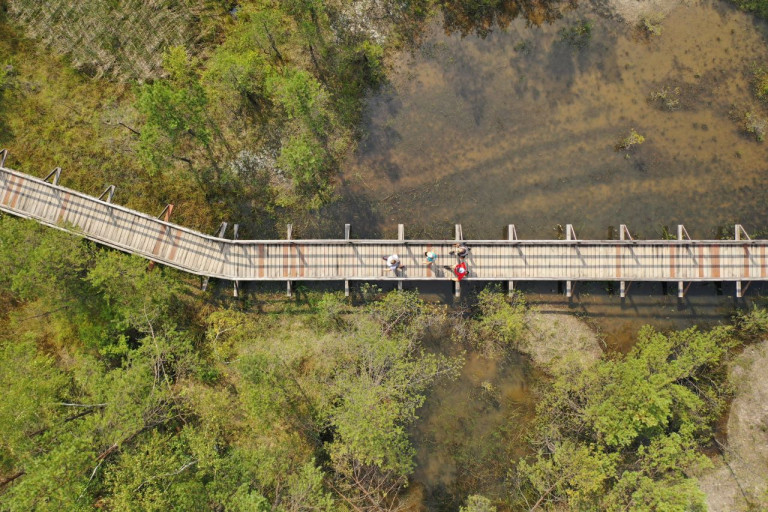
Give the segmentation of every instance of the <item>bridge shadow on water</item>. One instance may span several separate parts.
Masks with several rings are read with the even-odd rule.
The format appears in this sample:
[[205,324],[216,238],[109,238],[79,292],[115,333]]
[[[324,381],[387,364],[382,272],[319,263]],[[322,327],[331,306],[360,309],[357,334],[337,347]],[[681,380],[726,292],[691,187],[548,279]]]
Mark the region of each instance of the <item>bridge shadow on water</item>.
[[[633,345],[640,326],[649,325],[660,330],[684,329],[696,325],[702,328],[729,323],[738,309],[746,309],[768,302],[768,283],[753,282],[743,298],[735,298],[735,283],[692,283],[681,300],[678,296],[677,283],[631,283],[625,298],[619,298],[618,283],[602,282],[575,282],[573,296],[569,298],[564,295],[565,282],[547,282],[516,282],[516,289],[523,293],[527,304],[544,315],[571,312],[585,321],[598,333],[608,350],[626,351]],[[467,281],[461,282],[461,296],[454,297],[454,282],[446,281],[403,282],[403,290],[417,291],[424,300],[459,307],[472,306],[479,292],[488,286],[501,286],[499,282]],[[295,300],[304,300],[303,293],[344,292],[344,282],[297,282],[292,285],[296,295]],[[350,288],[352,299],[357,302],[362,294],[378,289],[383,293],[399,289],[396,280],[379,280],[367,282],[351,281]],[[251,292],[286,294],[286,285],[283,281],[263,283],[245,283],[240,286],[244,296]],[[219,286],[230,286],[222,282]]]

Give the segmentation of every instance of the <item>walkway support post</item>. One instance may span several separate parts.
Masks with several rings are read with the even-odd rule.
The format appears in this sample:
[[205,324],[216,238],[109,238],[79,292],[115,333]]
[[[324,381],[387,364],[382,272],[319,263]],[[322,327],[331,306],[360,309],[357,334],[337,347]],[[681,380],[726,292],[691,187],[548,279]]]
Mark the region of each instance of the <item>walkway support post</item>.
[[[746,240],[751,241],[752,239],[746,231],[741,224],[735,224],[735,240],[739,241],[742,240],[742,234]],[[745,285],[743,281],[736,281],[736,298],[742,298],[744,294],[747,290],[751,284],[751,281],[747,281]],[[745,267],[749,268],[748,267],[749,263],[749,249],[745,244],[744,248],[745,254]]]
[[[624,224],[620,224],[620,240],[623,241],[627,240],[634,241],[626,225]],[[620,283],[620,298],[625,298],[628,292],[632,282],[628,282],[623,280]],[[617,265],[621,265],[618,262]]]
[[4,168],[5,166],[5,162],[8,155],[8,151],[7,149],[4,149],[0,150],[0,159],[1,157],[0,163],[0,167]]
[[[508,224],[508,240],[512,241],[513,240],[518,240],[516,229],[514,224]],[[514,281],[510,280],[508,283],[508,294],[510,297],[514,295]]]
[[[292,240],[292,224],[287,224],[287,240],[290,241]],[[287,282],[287,295],[288,297],[292,297],[292,283],[289,279]]]
[[[463,232],[461,224],[455,224],[455,237],[457,244],[463,239]],[[460,296],[460,283],[457,279],[454,283],[454,296],[459,299]]]
[[[685,287],[683,281],[678,281],[678,298],[680,299],[684,298],[688,291],[692,283],[693,282],[689,282]],[[691,240],[690,236],[685,228],[683,224],[678,224],[677,233],[678,237],[678,241],[682,241],[685,239]]]
[[[349,242],[350,241],[350,237],[351,225],[349,224],[345,224],[344,232],[345,240]],[[350,293],[350,289],[349,280],[345,280],[344,284],[345,290],[345,297],[349,297]]]
[[[404,224],[398,224],[398,241],[404,242],[405,238]],[[398,279],[398,283],[397,284],[399,292],[403,290],[403,281],[402,279]]]
[[[234,282],[233,295],[236,298],[240,297],[239,296],[239,281],[235,280]],[[233,240],[237,240],[238,239],[239,229],[239,224],[235,223],[233,227]],[[239,275],[239,270],[238,273]]]
[[[578,240],[576,236],[575,231],[572,224],[566,224],[566,241],[574,241]],[[566,283],[566,297],[571,298],[573,294],[573,282],[569,280]]]

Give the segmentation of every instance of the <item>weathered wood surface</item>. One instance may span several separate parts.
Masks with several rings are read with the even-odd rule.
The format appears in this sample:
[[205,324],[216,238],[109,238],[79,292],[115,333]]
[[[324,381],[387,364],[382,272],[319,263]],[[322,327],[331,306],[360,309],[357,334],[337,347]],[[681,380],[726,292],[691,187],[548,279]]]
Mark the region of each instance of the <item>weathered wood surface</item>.
[[[442,266],[455,264],[458,260],[450,254],[454,240],[232,240],[208,235],[62,187],[4,167],[0,167],[0,210],[80,235],[96,242],[195,274],[238,281],[285,280],[375,280],[383,279],[430,280],[447,278]],[[518,240],[510,227],[508,240],[468,240],[472,249],[467,261],[471,280],[524,281],[550,280],[571,281],[754,281],[767,279],[766,240]],[[397,253],[406,269],[395,276],[381,258]],[[425,265],[423,255],[428,250],[438,253],[437,263],[431,266]]]

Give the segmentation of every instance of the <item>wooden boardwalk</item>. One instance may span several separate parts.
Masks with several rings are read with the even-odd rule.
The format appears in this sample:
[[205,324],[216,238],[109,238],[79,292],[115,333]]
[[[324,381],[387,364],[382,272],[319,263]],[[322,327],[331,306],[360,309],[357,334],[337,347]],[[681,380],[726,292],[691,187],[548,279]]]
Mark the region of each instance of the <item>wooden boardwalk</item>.
[[[0,210],[79,235],[101,244],[198,275],[236,281],[287,281],[290,293],[290,281],[346,281],[356,281],[395,280],[399,282],[439,280],[448,278],[442,266],[456,264],[457,258],[449,254],[456,240],[406,240],[400,224],[398,240],[350,240],[349,225],[345,228],[345,238],[332,240],[291,240],[290,226],[285,240],[236,240],[215,236],[211,236],[168,222],[171,205],[157,218],[111,203],[114,187],[109,187],[99,199],[58,185],[60,169],[56,169],[44,180],[6,168],[4,150],[0,167]],[[766,253],[767,240],[751,240],[740,225],[736,226],[734,240],[690,240],[683,226],[679,226],[677,240],[632,240],[625,225],[621,225],[621,240],[577,240],[572,227],[568,224],[566,240],[518,240],[514,226],[509,225],[507,240],[468,240],[471,251],[467,261],[470,272],[468,280],[508,282],[511,288],[515,281],[565,281],[567,295],[572,294],[572,283],[578,281],[612,281],[620,283],[621,297],[625,295],[629,283],[635,281],[655,281],[678,282],[678,295],[683,296],[689,283],[697,281],[728,281],[736,283],[737,296],[741,296],[750,281],[768,280]],[[397,253],[407,268],[396,275],[387,268],[381,258]],[[438,254],[436,264],[428,267],[423,261],[426,250]],[[461,228],[457,224],[456,239],[462,239]]]

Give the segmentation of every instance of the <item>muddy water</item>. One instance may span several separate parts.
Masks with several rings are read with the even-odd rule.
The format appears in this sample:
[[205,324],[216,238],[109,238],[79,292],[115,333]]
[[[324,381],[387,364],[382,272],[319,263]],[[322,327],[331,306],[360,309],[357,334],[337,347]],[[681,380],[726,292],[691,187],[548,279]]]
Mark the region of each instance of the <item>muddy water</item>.
[[491,499],[505,496],[504,481],[510,462],[526,454],[525,428],[534,413],[534,404],[529,388],[535,375],[524,356],[512,354],[500,360],[488,359],[476,353],[470,353],[461,375],[456,381],[435,390],[419,413],[421,418],[413,432],[413,441],[417,451],[417,467],[413,478],[415,490],[421,503],[429,510],[456,510],[469,494],[482,493]]
[[[444,35],[437,19],[422,45],[396,65],[390,86],[369,101],[366,137],[345,171],[345,181],[377,202],[381,223],[388,227],[400,221],[416,231],[460,222],[467,238],[499,238],[503,225],[515,223],[522,238],[550,238],[558,224],[572,223],[582,238],[604,238],[609,226],[625,223],[643,238],[659,237],[662,225],[686,224],[692,236],[712,236],[716,226],[738,221],[752,228],[768,226],[768,187],[761,186],[768,170],[766,146],[740,133],[736,122],[728,117],[732,104],[755,104],[748,87],[748,68],[753,62],[768,61],[765,26],[720,3],[675,9],[665,20],[662,36],[650,39],[620,23],[595,16],[587,6],[573,11],[553,25],[529,29],[521,19],[485,38]],[[558,31],[584,18],[592,21],[592,39],[581,51],[559,40]],[[647,101],[650,93],[666,88],[680,87],[679,110],[670,113]],[[615,142],[633,128],[647,140],[632,153],[614,151]]]
[[[753,232],[768,229],[768,145],[742,133],[731,112],[737,107],[768,115],[750,93],[749,70],[754,63],[768,63],[767,26],[723,3],[707,2],[679,7],[666,16],[661,36],[651,38],[615,20],[600,17],[587,6],[576,8],[552,25],[529,27],[520,19],[484,38],[445,34],[439,19],[433,22],[419,47],[400,56],[391,75],[391,83],[369,100],[365,122],[366,136],[344,167],[345,192],[367,206],[365,219],[377,234],[394,235],[396,223],[405,223],[408,236],[452,237],[452,223],[462,223],[466,238],[500,238],[506,225],[514,222],[521,238],[553,238],[560,224],[573,223],[580,238],[606,238],[619,223],[626,223],[639,238],[660,238],[663,227],[683,223],[693,237],[716,237],[718,227],[740,222]],[[488,446],[510,446],[493,440],[521,435],[530,401],[528,369],[522,360],[501,366],[471,357],[458,384],[436,391],[414,432],[418,467],[413,483],[427,509],[454,510],[476,467],[464,465],[469,453],[483,454]],[[580,284],[574,300],[563,299],[557,283],[523,285],[530,303],[543,307],[568,305],[599,329],[609,349],[627,350],[639,325],[650,323],[662,329],[723,322],[736,306],[731,288],[710,284],[692,287],[684,301],[659,284],[634,284],[629,297],[621,301],[606,284]],[[588,19],[593,31],[588,45],[580,50],[562,41],[558,31]],[[504,477],[485,472],[472,491],[495,495]],[[645,142],[630,151],[615,151],[615,146],[632,128],[645,137]],[[672,112],[648,98],[651,93],[665,90],[677,102]],[[510,461],[515,452],[496,455]]]
[[[748,108],[768,118],[768,107],[755,99],[750,89],[751,66],[768,63],[768,26],[722,2],[705,2],[697,5],[676,7],[663,22],[662,35],[651,37],[619,21],[598,16],[588,4],[569,11],[553,24],[530,28],[521,18],[483,38],[444,33],[440,19],[435,19],[418,47],[397,57],[389,85],[369,99],[365,122],[366,136],[344,167],[345,189],[370,207],[363,221],[384,236],[394,236],[396,223],[405,223],[408,236],[452,237],[452,224],[461,222],[466,238],[499,238],[505,235],[505,225],[514,223],[521,238],[550,238],[558,236],[558,226],[571,222],[580,238],[615,237],[615,228],[623,222],[640,238],[660,238],[664,227],[684,223],[692,237],[717,237],[719,227],[742,223],[752,232],[768,232],[768,144],[742,133],[732,114],[735,108]],[[622,302],[598,285],[580,285],[576,299],[566,303],[595,319],[606,333],[628,333],[649,322],[665,329],[724,319],[734,306],[732,285],[716,291],[714,284],[691,288],[700,297],[680,303],[659,285],[634,286],[632,299]],[[582,20],[590,21],[593,34],[584,49],[563,42],[560,32]],[[535,301],[562,303],[556,286],[523,285],[523,289],[538,295]],[[615,145],[634,128],[646,141],[630,151],[615,151]],[[673,112],[650,100],[650,94],[665,90],[677,104]],[[621,335],[616,345],[625,346],[631,336]]]

